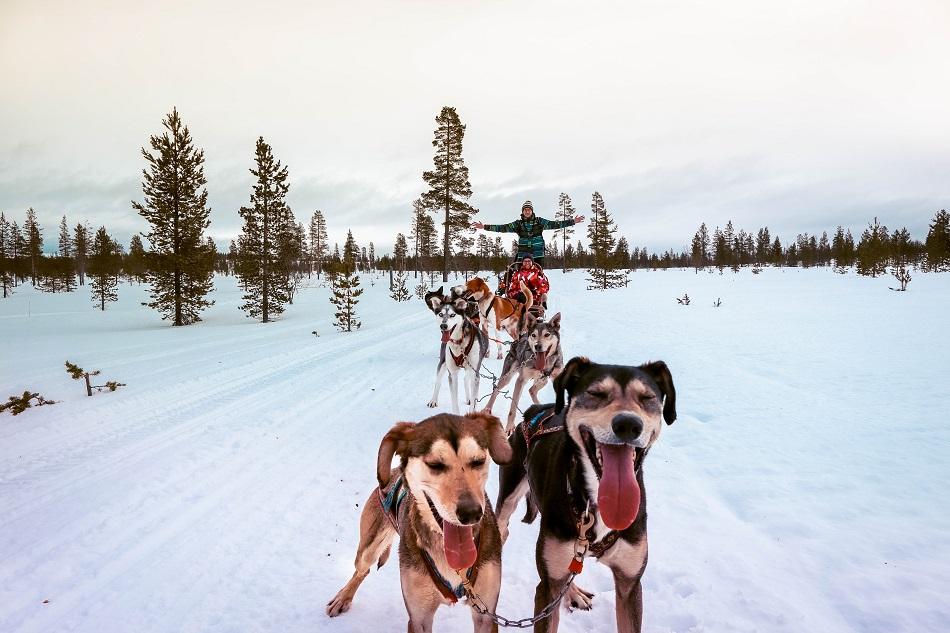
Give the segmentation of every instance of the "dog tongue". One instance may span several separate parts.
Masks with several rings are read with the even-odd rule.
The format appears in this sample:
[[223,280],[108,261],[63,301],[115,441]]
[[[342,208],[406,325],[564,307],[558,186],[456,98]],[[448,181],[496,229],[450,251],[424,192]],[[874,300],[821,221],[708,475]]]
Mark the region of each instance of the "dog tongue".
[[454,569],[463,569],[471,567],[476,562],[477,554],[472,532],[472,526],[461,526],[453,524],[448,521],[443,521],[443,528],[444,552],[448,565]]
[[536,352],[535,354],[534,369],[539,370],[544,370],[546,363],[546,353],[542,352]]
[[445,343],[449,341],[451,336],[452,330],[443,330],[442,335],[441,342]]
[[603,470],[598,492],[598,506],[602,519],[607,527],[614,530],[623,530],[630,526],[636,518],[639,509],[641,492],[635,477],[634,466],[634,448],[628,445],[599,444],[603,461]]

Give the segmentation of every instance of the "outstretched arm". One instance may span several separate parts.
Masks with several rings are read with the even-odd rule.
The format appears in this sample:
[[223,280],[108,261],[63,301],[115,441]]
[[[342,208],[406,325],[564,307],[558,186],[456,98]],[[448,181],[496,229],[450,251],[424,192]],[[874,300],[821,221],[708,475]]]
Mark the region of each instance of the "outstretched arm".
[[569,227],[584,221],[585,219],[584,215],[578,215],[571,219],[554,221],[542,218],[539,218],[542,224],[543,230],[559,229]]
[[480,222],[476,222],[472,224],[472,228],[477,229],[482,229],[487,231],[500,232],[517,232],[517,220],[506,224],[484,224]]

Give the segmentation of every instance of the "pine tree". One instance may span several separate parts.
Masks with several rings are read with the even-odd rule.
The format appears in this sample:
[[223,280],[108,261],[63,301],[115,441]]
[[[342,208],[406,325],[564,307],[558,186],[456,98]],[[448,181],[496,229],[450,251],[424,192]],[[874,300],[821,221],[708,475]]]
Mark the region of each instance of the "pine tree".
[[23,282],[26,277],[22,260],[27,249],[26,241],[20,228],[17,222],[13,221],[10,225],[10,237],[13,279],[13,283],[14,287]]
[[[559,195],[558,209],[556,213],[556,220],[560,221],[573,219],[576,212],[569,194],[561,192]],[[562,251],[566,254],[570,237],[575,232],[573,226],[568,226],[554,231],[554,243],[556,243],[559,237],[562,244]],[[562,272],[566,272],[568,267],[566,255],[562,260]]]
[[398,302],[408,301],[412,298],[407,288],[407,273],[404,271],[399,271],[396,275],[391,293],[391,297]]
[[616,270],[613,259],[616,242],[614,235],[617,230],[614,220],[610,217],[601,194],[595,191],[592,196],[591,213],[591,220],[588,230],[588,235],[592,257],[592,264],[588,271],[590,276],[588,289],[605,289],[619,287],[625,285],[626,279],[626,274]]
[[29,258],[32,283],[34,287],[38,285],[38,277],[43,245],[42,230],[37,221],[36,214],[31,206],[27,212],[24,228],[27,250],[27,254]]
[[128,256],[126,259],[125,268],[130,280],[134,279],[140,283],[145,279],[146,265],[146,253],[140,236],[136,234],[131,237]]
[[422,204],[430,211],[440,213],[444,212],[443,253],[443,282],[448,282],[450,244],[458,239],[463,231],[469,228],[472,216],[479,211],[466,202],[472,195],[468,172],[462,157],[462,145],[465,129],[453,107],[443,107],[436,121],[438,125],[433,143],[436,149],[434,160],[435,170],[423,172],[423,178],[430,189],[421,196]]
[[927,263],[932,271],[943,271],[950,270],[950,214],[945,209],[936,213],[930,225],[925,243],[927,256]]
[[260,317],[265,324],[274,316],[283,312],[285,303],[289,302],[286,263],[286,252],[289,247],[290,217],[286,208],[286,197],[289,189],[288,178],[288,169],[275,159],[271,147],[259,136],[255,150],[255,169],[248,170],[256,179],[250,198],[251,206],[240,208],[239,213],[245,222],[239,239],[243,247],[238,273],[245,290],[244,303],[239,307],[254,318]]
[[413,201],[413,210],[410,229],[410,237],[413,241],[413,253],[415,261],[415,276],[417,276],[424,260],[428,267],[428,258],[433,255],[437,233],[433,219],[428,213],[421,199]]
[[316,261],[317,275],[319,279],[323,268],[323,262],[329,252],[328,243],[327,226],[322,211],[316,209],[311,218],[309,232],[311,266]]
[[73,243],[76,261],[76,268],[79,278],[79,286],[85,285],[85,280],[87,257],[89,245],[89,227],[81,223],[77,223],[73,230]]
[[13,274],[14,266],[12,257],[13,253],[12,232],[11,227],[4,214],[0,211],[0,286],[2,284],[3,298],[7,298],[12,293],[13,281]]
[[396,267],[399,271],[402,271],[406,268],[405,264],[408,252],[408,246],[406,238],[404,234],[398,232],[395,242],[393,256]]
[[151,153],[142,147],[142,154],[149,166],[143,170],[144,204],[133,201],[132,206],[151,224],[151,230],[146,236],[150,243],[148,275],[151,286],[151,301],[147,305],[159,311],[164,319],[171,319],[175,327],[200,321],[200,313],[214,302],[204,298],[213,288],[213,268],[208,266],[207,249],[202,233],[210,224],[203,168],[204,152],[195,148],[188,128],[181,121],[176,108],[162,121],[166,131],[160,136],[150,136]]
[[351,230],[348,230],[346,240],[344,244],[342,259],[344,267],[348,270],[353,271],[357,269],[359,258],[359,249]]
[[117,293],[119,266],[119,258],[117,253],[116,244],[103,226],[99,228],[95,235],[91,248],[88,261],[88,274],[90,278],[93,302],[104,312],[106,303],[117,301]]
[[[356,310],[359,298],[363,291],[360,287],[360,280],[355,271],[353,258],[345,258],[339,271],[334,271],[330,278],[332,294],[329,301],[336,307],[334,326],[341,331],[349,331],[361,328],[361,322],[357,319]],[[352,240],[352,233],[348,230],[348,241]]]
[[63,288],[67,292],[72,292],[75,288],[76,284],[76,280],[74,256],[75,252],[73,240],[66,219],[65,214],[60,222],[59,247],[59,258],[61,261],[57,262],[57,276]]
[[691,245],[691,251],[692,261],[694,268],[697,273],[707,265],[710,242],[710,237],[705,223],[702,223],[694,235]]
[[862,234],[860,242],[857,247],[857,272],[861,275],[876,277],[886,271],[889,237],[887,227],[880,224],[876,216]]
[[369,269],[371,272],[376,270],[376,260],[375,247],[373,242],[371,241],[368,248],[368,261]]

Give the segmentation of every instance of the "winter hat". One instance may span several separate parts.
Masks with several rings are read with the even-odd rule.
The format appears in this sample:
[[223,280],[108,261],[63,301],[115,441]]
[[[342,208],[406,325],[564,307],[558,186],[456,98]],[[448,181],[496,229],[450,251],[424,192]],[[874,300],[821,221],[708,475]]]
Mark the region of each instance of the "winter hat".
[[533,211],[533,205],[531,201],[530,200],[526,200],[523,204],[522,206],[522,210],[524,210],[524,208],[529,208]]

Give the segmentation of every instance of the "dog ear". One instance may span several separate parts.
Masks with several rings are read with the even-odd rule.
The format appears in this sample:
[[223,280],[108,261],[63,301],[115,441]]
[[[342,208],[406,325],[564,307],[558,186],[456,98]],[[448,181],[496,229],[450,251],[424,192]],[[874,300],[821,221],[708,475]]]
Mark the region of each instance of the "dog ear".
[[469,299],[467,302],[465,313],[468,318],[473,319],[479,316],[479,310],[477,302],[473,300]]
[[561,312],[557,312],[549,321],[549,325],[554,328],[559,330],[560,326]]
[[676,419],[677,415],[676,410],[676,394],[671,373],[664,361],[656,361],[638,367],[652,377],[660,389],[664,397],[663,417],[668,425],[673,423]]
[[465,417],[481,422],[488,437],[488,450],[491,457],[496,464],[503,465],[508,464],[512,458],[512,450],[499,418],[484,412],[467,413]]
[[534,326],[537,320],[535,316],[532,312],[527,312],[524,317],[524,325],[523,332],[530,332]]
[[559,413],[564,409],[566,402],[565,393],[570,395],[576,385],[580,375],[590,368],[591,363],[587,357],[578,356],[571,359],[565,366],[554,382],[554,387],[556,394],[555,414]]
[[389,483],[393,456],[397,453],[403,453],[416,425],[411,422],[398,422],[386,434],[380,444],[377,460],[377,477],[380,488],[385,488]]

